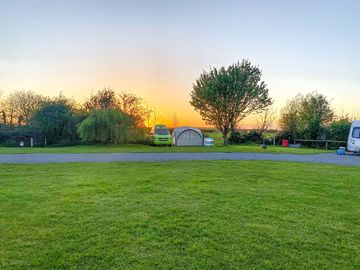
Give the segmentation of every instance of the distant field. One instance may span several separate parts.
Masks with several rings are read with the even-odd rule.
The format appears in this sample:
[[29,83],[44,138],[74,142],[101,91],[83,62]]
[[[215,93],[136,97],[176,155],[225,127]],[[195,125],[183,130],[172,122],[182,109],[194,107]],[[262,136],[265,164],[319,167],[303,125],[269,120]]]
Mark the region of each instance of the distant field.
[[295,148],[286,148],[278,146],[269,146],[268,149],[262,149],[257,145],[232,145],[226,146],[204,147],[158,147],[143,145],[78,145],[80,146],[56,147],[46,147],[48,148],[41,147],[27,148],[13,147],[0,147],[0,154],[17,154],[40,153],[116,153],[127,152],[131,153],[136,152],[251,152],[274,153],[310,154],[329,153],[330,151],[315,149],[303,148],[299,149]]
[[360,168],[312,164],[260,161],[193,161],[189,162],[80,164],[0,165],[0,269],[357,269],[360,264],[360,207]]

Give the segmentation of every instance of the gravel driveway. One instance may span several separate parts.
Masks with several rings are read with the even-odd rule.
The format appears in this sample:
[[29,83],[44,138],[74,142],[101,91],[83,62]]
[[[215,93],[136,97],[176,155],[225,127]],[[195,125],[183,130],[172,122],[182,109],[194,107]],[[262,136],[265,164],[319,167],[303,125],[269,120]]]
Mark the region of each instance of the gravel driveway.
[[262,160],[285,161],[321,163],[343,165],[360,166],[360,155],[349,155],[341,156],[334,154],[299,155],[291,154],[275,154],[253,153],[103,153],[101,154],[0,154],[0,164],[42,163],[53,163],[76,162],[159,162],[166,161],[189,160]]

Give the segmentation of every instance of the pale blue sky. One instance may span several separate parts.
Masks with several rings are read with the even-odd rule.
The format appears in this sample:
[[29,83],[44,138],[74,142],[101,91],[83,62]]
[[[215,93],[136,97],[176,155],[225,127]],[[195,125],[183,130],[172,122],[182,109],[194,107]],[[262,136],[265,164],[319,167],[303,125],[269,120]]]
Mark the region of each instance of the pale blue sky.
[[199,115],[188,104],[192,84],[202,70],[212,66],[228,65],[245,57],[260,66],[277,107],[281,107],[287,99],[297,94],[317,90],[331,98],[337,111],[344,107],[349,111],[357,111],[360,98],[360,28],[360,1],[180,1],[70,1],[0,0],[0,87],[6,92],[16,89],[32,89],[44,94],[55,95],[59,92],[81,99],[94,90],[108,86],[137,93],[159,108],[164,120],[170,112],[176,111],[184,123],[200,124]]

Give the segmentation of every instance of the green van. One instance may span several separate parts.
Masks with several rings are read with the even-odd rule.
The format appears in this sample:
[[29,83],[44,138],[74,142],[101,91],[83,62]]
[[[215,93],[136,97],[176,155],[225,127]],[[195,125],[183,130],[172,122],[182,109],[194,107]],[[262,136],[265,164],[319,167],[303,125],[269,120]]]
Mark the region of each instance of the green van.
[[160,124],[158,124],[153,127],[150,134],[151,136],[151,140],[153,145],[166,145],[171,146],[172,144],[172,138],[170,133],[166,125]]

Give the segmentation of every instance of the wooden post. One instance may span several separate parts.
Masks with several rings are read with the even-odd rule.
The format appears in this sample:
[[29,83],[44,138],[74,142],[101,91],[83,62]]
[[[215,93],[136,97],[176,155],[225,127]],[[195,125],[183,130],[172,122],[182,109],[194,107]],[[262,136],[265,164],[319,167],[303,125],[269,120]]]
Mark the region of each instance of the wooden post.
[[328,150],[328,141],[326,141],[326,150]]

